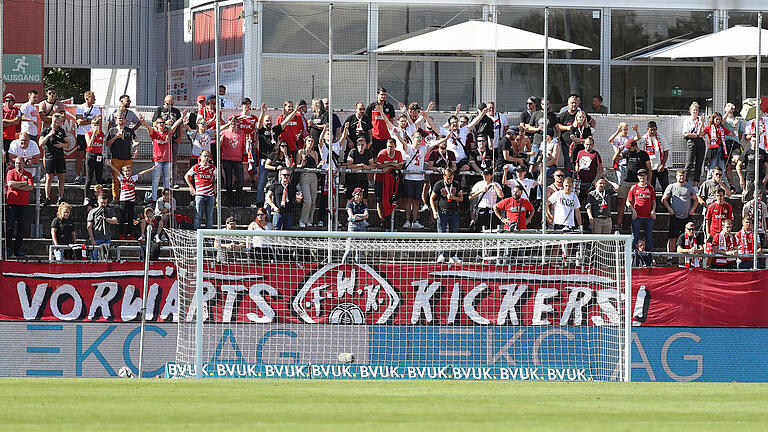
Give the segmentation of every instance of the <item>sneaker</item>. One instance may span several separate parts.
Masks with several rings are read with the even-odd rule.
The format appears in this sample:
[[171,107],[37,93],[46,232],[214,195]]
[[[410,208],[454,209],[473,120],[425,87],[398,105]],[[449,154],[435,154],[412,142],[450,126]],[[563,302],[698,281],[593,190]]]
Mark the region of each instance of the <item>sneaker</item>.
[[74,183],[79,183],[83,182],[84,184],[84,179],[80,176],[76,176],[74,180]]
[[323,221],[318,221],[316,225],[316,226],[321,227],[323,227],[324,226]]
[[436,261],[437,263],[441,263],[445,262],[445,258],[443,254],[439,254]]
[[85,206],[87,206],[89,202],[90,201],[86,198],[85,198],[82,205]]
[[57,201],[57,205],[59,205],[65,202],[66,201],[62,198],[59,198]]
[[406,229],[410,229],[412,226],[411,222],[410,221],[406,221],[403,226],[402,228]]
[[47,206],[51,205],[51,201],[50,198],[45,198],[42,203],[42,205]]
[[177,183],[173,185],[172,188],[175,189],[180,189],[181,185]]
[[305,228],[307,225],[303,222],[300,221],[298,226],[301,228]]
[[428,205],[427,204],[423,204],[419,211],[421,212],[428,211],[430,209]]
[[425,227],[417,221],[415,221],[411,224],[411,228],[416,229],[424,229]]
[[461,259],[456,256],[452,256],[449,261],[451,263],[461,263],[462,261]]

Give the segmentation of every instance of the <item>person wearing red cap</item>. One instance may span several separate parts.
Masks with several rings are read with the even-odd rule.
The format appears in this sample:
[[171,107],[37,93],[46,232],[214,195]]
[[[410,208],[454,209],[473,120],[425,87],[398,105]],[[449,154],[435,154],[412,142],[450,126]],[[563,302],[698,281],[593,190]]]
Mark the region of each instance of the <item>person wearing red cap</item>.
[[642,169],[646,170],[646,173],[652,171],[649,155],[638,147],[638,142],[634,139],[630,139],[624,148],[619,148],[613,159],[615,163],[621,160],[626,160],[626,176],[622,181],[618,193],[619,201],[617,207],[618,212],[617,223],[617,227],[622,227],[627,197],[632,186],[638,183],[638,171]]
[[20,131],[21,116],[19,109],[14,106],[15,102],[15,96],[11,93],[7,93],[4,98],[3,111],[3,147],[7,158],[8,151],[11,143],[15,140],[17,135]]

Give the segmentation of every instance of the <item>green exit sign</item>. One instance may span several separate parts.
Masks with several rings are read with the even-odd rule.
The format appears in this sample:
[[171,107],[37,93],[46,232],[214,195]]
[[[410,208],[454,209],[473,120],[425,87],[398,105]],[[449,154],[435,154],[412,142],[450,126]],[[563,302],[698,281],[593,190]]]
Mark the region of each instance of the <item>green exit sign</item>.
[[4,83],[42,83],[42,59],[40,54],[4,54],[2,60],[2,71]]
[[672,89],[672,95],[675,96],[682,96],[683,92],[683,90],[677,87],[676,87]]

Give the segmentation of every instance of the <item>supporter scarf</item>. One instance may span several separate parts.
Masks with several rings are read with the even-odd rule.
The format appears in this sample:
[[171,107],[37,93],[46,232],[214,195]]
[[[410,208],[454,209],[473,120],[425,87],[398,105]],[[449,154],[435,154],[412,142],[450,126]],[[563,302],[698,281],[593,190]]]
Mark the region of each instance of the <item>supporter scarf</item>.
[[753,254],[753,243],[754,237],[753,239],[754,232],[747,232],[743,229],[738,232],[739,239],[738,248],[738,254]]
[[[684,235],[684,248],[688,249],[694,248],[699,245],[697,244],[696,235],[690,235],[686,232]],[[700,267],[700,262],[699,258],[693,258],[693,267]],[[690,267],[691,263],[691,259],[686,257],[685,261],[686,267]]]

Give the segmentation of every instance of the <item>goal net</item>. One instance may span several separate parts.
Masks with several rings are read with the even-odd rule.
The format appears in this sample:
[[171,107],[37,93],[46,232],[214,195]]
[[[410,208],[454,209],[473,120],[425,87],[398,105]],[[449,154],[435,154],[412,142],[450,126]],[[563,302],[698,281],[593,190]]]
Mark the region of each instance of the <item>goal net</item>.
[[175,363],[168,365],[168,376],[311,378],[404,378],[583,380],[617,381],[629,380],[629,286],[631,278],[629,236],[604,236],[573,234],[443,234],[243,231],[207,230],[193,231],[171,230],[170,235],[178,277],[179,328]]

